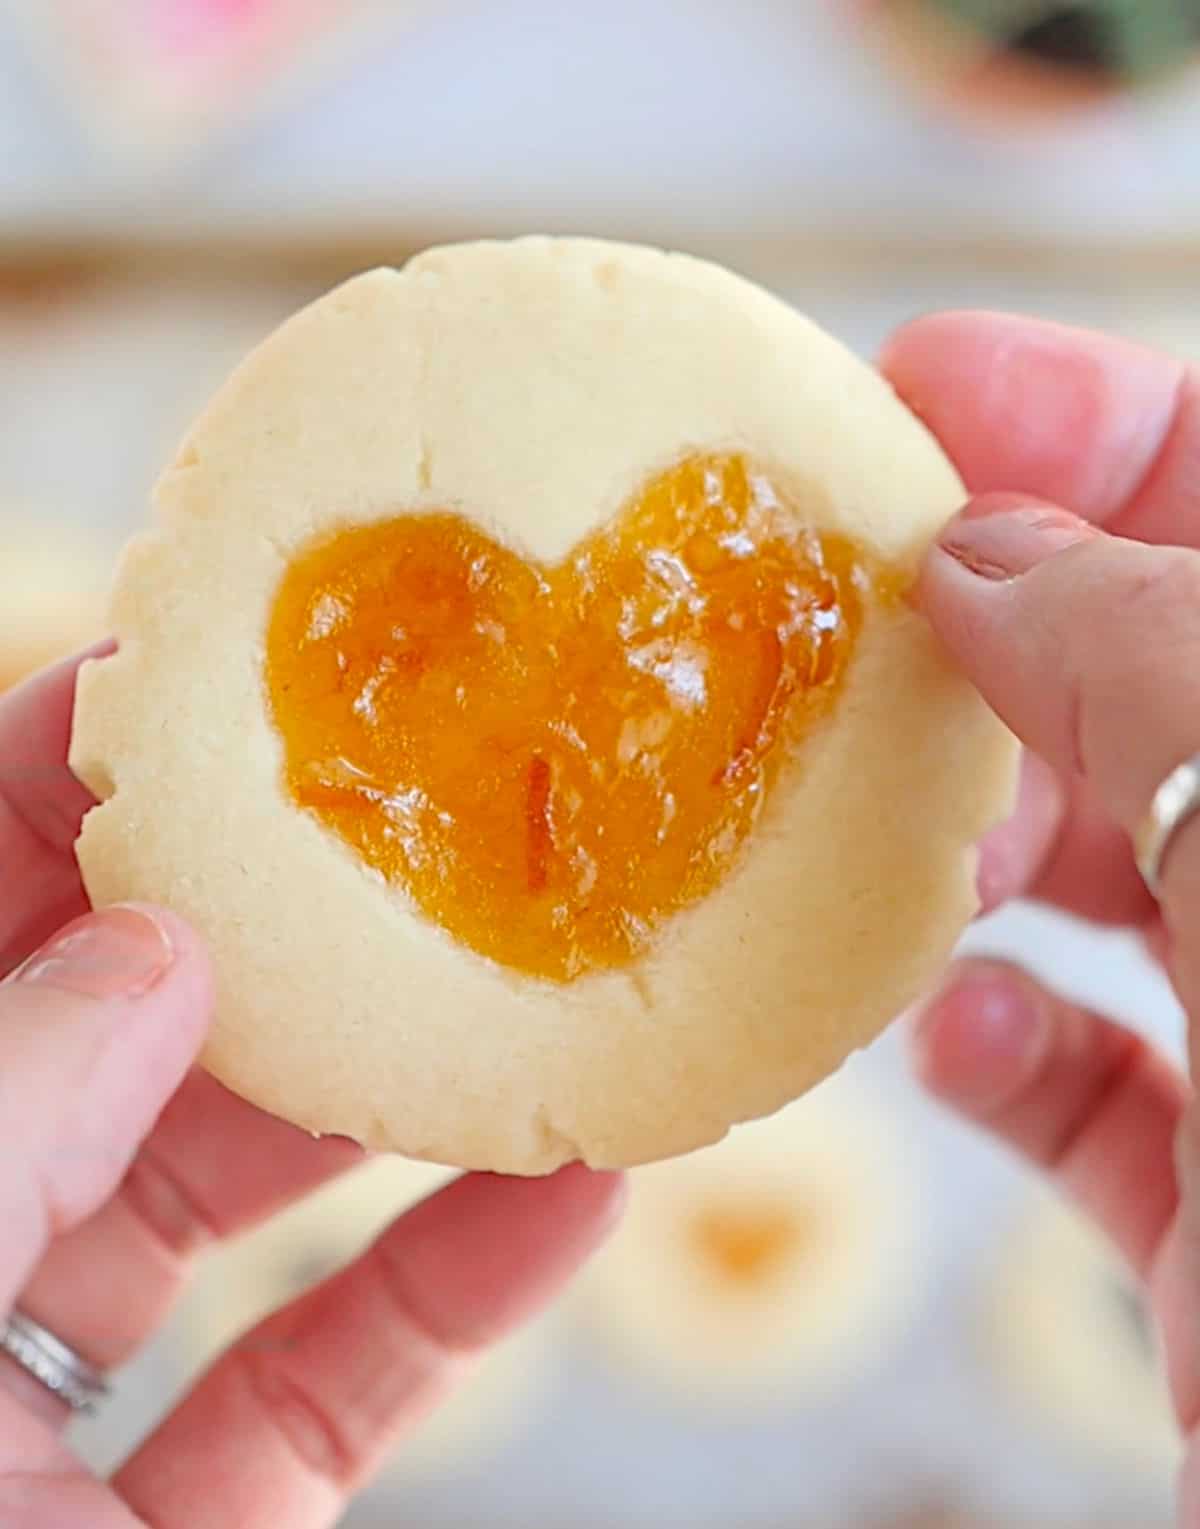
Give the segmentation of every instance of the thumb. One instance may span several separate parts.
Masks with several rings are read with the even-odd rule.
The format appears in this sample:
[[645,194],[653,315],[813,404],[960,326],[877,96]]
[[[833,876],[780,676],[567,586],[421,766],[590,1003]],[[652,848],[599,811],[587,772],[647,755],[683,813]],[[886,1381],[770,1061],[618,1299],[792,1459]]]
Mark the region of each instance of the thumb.
[[209,1009],[209,973],[204,953],[188,927],[160,910],[113,906],[70,923],[0,985],[0,1216],[5,1231],[0,1255],[0,1314],[16,1297],[52,1237],[80,1223],[115,1191],[136,1149],[169,1096],[180,1083],[203,1037]]
[[[1200,752],[1200,551],[1143,544],[1108,535],[1060,508],[1010,494],[978,497],[946,527],[922,570],[917,599],[942,641],[994,709],[1027,746],[1065,775],[1086,777],[1115,823],[1132,834],[1143,817],[1159,784],[1176,765]],[[1200,946],[1200,817],[1181,828],[1163,869],[1164,904],[1183,946]],[[1200,980],[1185,997],[1200,1000]]]

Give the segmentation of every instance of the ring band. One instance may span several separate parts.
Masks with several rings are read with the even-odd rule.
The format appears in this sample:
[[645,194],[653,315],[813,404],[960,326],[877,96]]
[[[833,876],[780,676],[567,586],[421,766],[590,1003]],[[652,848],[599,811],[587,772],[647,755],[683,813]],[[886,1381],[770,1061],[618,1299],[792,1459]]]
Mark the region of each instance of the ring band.
[[108,1394],[109,1388],[104,1376],[60,1339],[22,1312],[14,1309],[0,1325],[0,1349],[74,1410],[91,1413],[98,1401]]
[[1138,869],[1152,894],[1159,895],[1163,864],[1174,838],[1180,830],[1200,809],[1200,754],[1178,766],[1165,778],[1156,791],[1148,813],[1134,836],[1134,850]]

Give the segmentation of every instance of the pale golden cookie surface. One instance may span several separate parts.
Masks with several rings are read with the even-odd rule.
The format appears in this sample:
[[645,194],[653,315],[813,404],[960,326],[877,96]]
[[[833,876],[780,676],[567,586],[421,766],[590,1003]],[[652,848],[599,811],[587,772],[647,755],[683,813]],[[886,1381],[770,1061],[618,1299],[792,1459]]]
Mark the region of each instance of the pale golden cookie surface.
[[[1014,745],[938,652],[922,619],[866,579],[859,625],[823,714],[780,743],[761,806],[712,843],[734,847],[693,896],[662,897],[615,960],[600,940],[577,971],[568,960],[541,974],[505,961],[412,885],[380,873],[320,811],[296,801],[268,677],[269,636],[285,576],[322,537],[449,514],[544,581],[660,476],[681,463],[736,458],[769,483],[772,524],[830,546],[843,543],[902,583],[964,492],[938,447],[874,372],[781,302],[729,273],[692,259],[595,241],[532,239],[446,248],[348,283],[290,320],[240,367],[194,428],[158,487],[159,528],[136,541],[121,568],[112,614],[121,652],[81,676],[72,764],[105,802],[86,819],[78,855],[92,899],[141,898],[164,902],[202,929],[217,961],[219,1011],[204,1061],[227,1086],[301,1126],[456,1165],[535,1174],[577,1157],[606,1167],[662,1158],[717,1139],[731,1123],[778,1109],[871,1039],[933,979],[975,907],[973,842],[1010,806]],[[405,750],[422,746],[419,705],[403,713]],[[543,799],[529,822],[552,841],[559,827]],[[423,790],[448,766],[421,755]],[[495,887],[481,894],[485,918],[498,910]],[[722,703],[737,712],[736,674]]]

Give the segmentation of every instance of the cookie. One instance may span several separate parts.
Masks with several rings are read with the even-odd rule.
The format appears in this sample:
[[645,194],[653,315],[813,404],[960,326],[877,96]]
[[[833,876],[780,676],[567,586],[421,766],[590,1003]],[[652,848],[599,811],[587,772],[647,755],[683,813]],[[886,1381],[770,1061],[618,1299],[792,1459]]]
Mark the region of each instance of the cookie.
[[1162,1353],[1145,1296],[1117,1249],[1079,1211],[1041,1189],[1014,1222],[986,1289],[983,1308],[985,1351],[1023,1419],[1033,1419],[1059,1441],[1111,1469],[1168,1483],[1181,1462],[1182,1446],[1171,1403]]
[[883,1097],[847,1070],[770,1119],[737,1127],[715,1146],[635,1171],[624,1222],[583,1277],[579,1303],[612,1360],[686,1410],[753,1420],[765,1410],[817,1403],[851,1389],[884,1364],[894,1344],[909,1330],[927,1281],[930,1240],[921,1210],[921,1171]]
[[976,907],[974,841],[1010,808],[1015,744],[945,657],[904,593],[931,538],[965,496],[943,453],[877,374],[783,303],[726,271],[687,257],[589,240],[528,239],[450,247],[350,281],[290,320],[238,369],[190,433],[157,488],[158,523],[125,553],[112,606],[120,652],[81,674],[71,762],[103,803],[86,817],[77,855],[92,898],[164,901],[203,931],[215,956],[219,1006],[204,1062],[232,1090],[301,1126],[454,1166],[536,1174],[573,1159],[617,1167],[685,1152],[797,1097],[873,1037],[933,979]]

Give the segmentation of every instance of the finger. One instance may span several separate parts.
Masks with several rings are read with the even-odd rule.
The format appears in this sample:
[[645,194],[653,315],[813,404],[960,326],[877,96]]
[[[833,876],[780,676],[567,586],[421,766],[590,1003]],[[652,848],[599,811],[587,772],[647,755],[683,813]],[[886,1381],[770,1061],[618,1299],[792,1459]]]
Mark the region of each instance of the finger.
[[0,895],[0,977],[61,925],[85,911],[87,906],[72,849],[83,814],[95,800],[67,769],[67,754],[77,670],[84,658],[109,653],[114,645],[105,643],[49,668],[0,698],[0,862],[5,868],[5,892]]
[[363,1159],[361,1147],[341,1137],[316,1138],[249,1105],[200,1070],[193,1070],[166,1106],[114,1195],[84,1222],[53,1241],[21,1294],[21,1307],[100,1369],[111,1369],[128,1360],[159,1327],[185,1287],[196,1254],[213,1241],[244,1230]]
[[[885,348],[880,365],[903,399],[926,421],[958,466],[971,491],[1014,490],[1063,503],[1090,521],[1146,540],[1200,546],[1200,378],[1180,361],[1124,340],[1013,315],[955,311],[923,317],[897,331]],[[1032,895],[1089,918],[1142,927],[1154,912],[1125,842],[1088,794],[1071,784],[1052,861],[1038,859],[1042,844],[1019,812],[1011,829],[997,829],[999,864],[992,873],[983,859],[981,895],[989,905],[1013,895]]]
[[0,1226],[0,1312],[10,1308],[53,1237],[81,1223],[113,1192],[162,1105],[179,1083],[201,1042],[211,1002],[208,963],[194,936],[182,922],[162,912],[119,906],[83,917],[65,928],[0,986]]
[[953,969],[943,989],[921,1010],[913,1034],[914,1065],[923,1083],[936,1096],[1046,1170],[1088,1212],[1141,1273],[1147,1273],[1179,1205],[1173,1142],[1189,1096],[1187,1085],[1169,1063],[1132,1032],[1050,993],[1016,967],[994,961],[967,961]]
[[51,1433],[8,1397],[0,1393],[0,1523],[8,1529],[149,1529],[123,1503],[74,1456],[57,1435]]
[[1194,1098],[1182,1119],[1175,1143],[1175,1164],[1180,1193],[1180,1212],[1168,1235],[1151,1284],[1153,1300],[1161,1324],[1169,1378],[1177,1413],[1185,1433],[1195,1429],[1200,1421],[1200,1326],[1196,1320],[1196,1292],[1200,1276],[1200,1115]]
[[1137,870],[1128,837],[1114,822],[1094,789],[1086,781],[1076,778],[1065,789],[1065,806],[1052,851],[1040,868],[1028,892],[1033,898],[1062,908],[1093,923],[1124,926],[1146,932],[1157,918],[1157,905]]
[[[54,1240],[22,1294],[22,1306],[94,1363],[106,1369],[125,1361],[158,1326],[183,1286],[189,1255],[211,1237],[227,1235],[259,1220],[360,1158],[359,1148],[343,1140],[316,1140],[245,1105],[201,1072],[193,1073],[168,1106],[113,1198],[77,1228]],[[8,885],[21,887],[20,898],[0,899],[0,975],[59,926],[87,911],[72,848],[82,815],[94,800],[67,770],[66,759],[76,674],[81,658],[112,652],[113,643],[104,643],[31,679],[0,701],[0,855]],[[86,1283],[77,1276],[81,1267],[91,1271]]]
[[[931,426],[974,492],[1011,489],[1062,502],[1088,520],[1147,539],[1200,546],[1200,381],[1182,362],[1123,340],[1016,316],[979,312],[933,314],[905,326],[889,341],[880,364],[902,397]],[[996,867],[989,868],[987,846],[981,861],[981,895],[987,907],[1016,895],[1033,896],[1090,919],[1143,927],[1155,911],[1134,866],[1127,842],[1089,792],[1072,782],[1062,804],[1062,820],[1050,859],[1039,858],[1047,843],[1021,809],[1012,823],[995,831]]]
[[[976,500],[946,528],[923,569],[917,598],[939,635],[976,687],[1019,737],[1066,777],[1083,777],[1110,819],[1128,834],[1136,830],[1159,784],[1174,766],[1200,750],[1200,553],[1188,549],[1151,547],[1105,535],[1064,511],[1002,495]],[[1200,819],[1181,829],[1164,864],[1162,899],[1172,925],[1191,932],[1191,941],[1176,942],[1176,970],[1186,1006],[1200,998]]]
[[1184,1464],[1180,1472],[1178,1497],[1179,1501],[1178,1521],[1179,1529],[1200,1529],[1200,1426],[1188,1438]]
[[896,332],[884,351],[880,365],[901,396],[938,437],[974,494],[1009,489],[1062,504],[1089,521],[1143,540],[1200,547],[1200,375],[1181,361],[1126,340],[1021,317],[985,312],[953,312],[924,317]]
[[[0,1523],[7,1529],[148,1529],[118,1498],[82,1464],[57,1432],[46,1426],[33,1409],[0,1387]],[[31,1389],[39,1385],[27,1376]]]
[[1008,901],[1029,893],[1040,878],[1059,837],[1066,809],[1065,794],[1057,774],[1035,755],[1027,751],[1022,756],[1017,803],[1011,817],[991,829],[980,842],[977,872],[977,888],[982,916]]
[[357,1262],[260,1325],[223,1357],[115,1478],[115,1485],[136,1512],[175,1529],[276,1529],[316,1529],[336,1522],[348,1494],[381,1462],[399,1434],[437,1401],[476,1352],[525,1320],[552,1296],[612,1227],[622,1196],[620,1178],[574,1166],[539,1181],[468,1175],[401,1217]]

